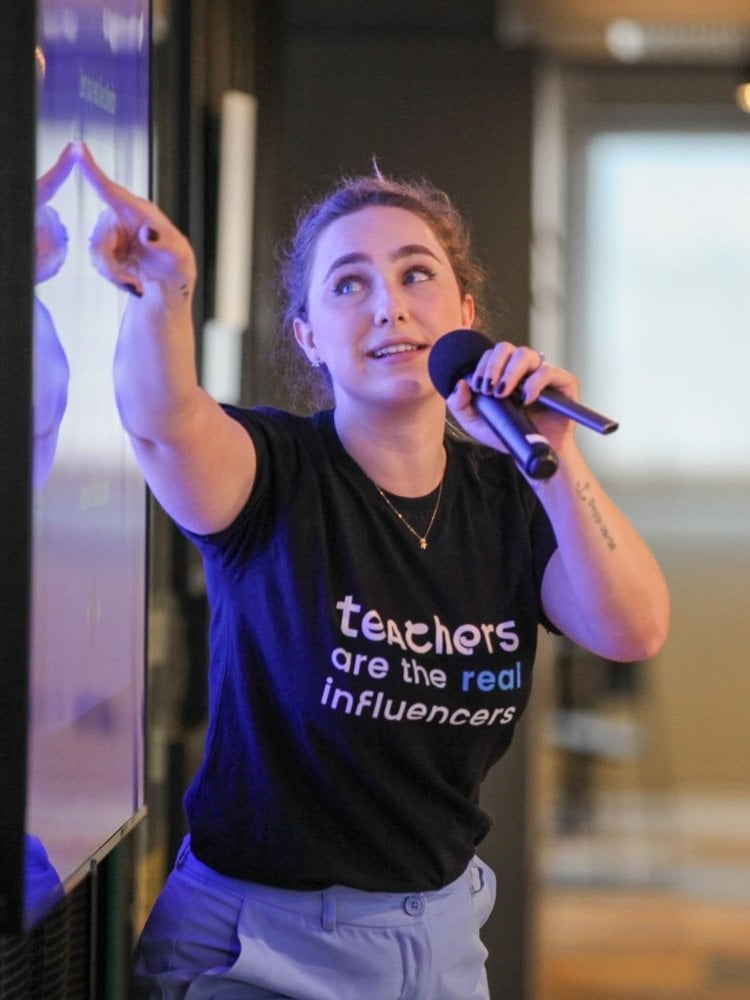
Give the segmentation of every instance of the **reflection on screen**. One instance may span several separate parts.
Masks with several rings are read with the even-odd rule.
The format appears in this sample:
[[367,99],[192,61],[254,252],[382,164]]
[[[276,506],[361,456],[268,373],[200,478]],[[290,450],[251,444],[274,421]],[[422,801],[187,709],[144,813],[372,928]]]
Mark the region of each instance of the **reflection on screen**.
[[146,491],[117,416],[112,387],[112,359],[125,296],[94,272],[88,254],[89,236],[103,207],[70,160],[68,143],[84,139],[107,174],[139,194],[148,194],[148,71],[149,25],[147,0],[40,0],[37,61],[39,87],[37,153],[38,183],[36,292],[34,314],[34,455],[31,672],[31,728],[28,778],[26,904],[28,925],[84,871],[88,860],[128,826],[143,805],[143,687],[146,526]]

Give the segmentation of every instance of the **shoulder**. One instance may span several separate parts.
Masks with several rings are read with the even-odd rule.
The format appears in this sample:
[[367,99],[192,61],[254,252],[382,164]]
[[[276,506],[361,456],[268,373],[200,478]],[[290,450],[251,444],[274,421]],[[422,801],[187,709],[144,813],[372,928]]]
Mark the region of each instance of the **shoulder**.
[[313,421],[314,417],[305,417],[277,408],[266,406],[245,407],[233,404],[223,403],[221,408],[231,417],[251,431],[256,428],[267,428],[270,433],[282,433],[286,430],[290,433],[304,433],[304,429]]
[[221,408],[245,430],[251,439],[257,458],[257,468],[253,488],[244,506],[230,524],[218,532],[200,537],[204,544],[223,546],[240,532],[244,536],[248,533],[268,531],[285,512],[314,502],[322,482],[328,478],[333,456],[329,442],[327,411],[303,417],[271,406],[245,407],[224,403]]
[[262,456],[264,452],[271,453],[278,451],[315,451],[324,446],[329,433],[329,412],[323,411],[307,416],[295,414],[281,409],[267,406],[245,407],[229,404],[223,404],[222,409],[245,429]]

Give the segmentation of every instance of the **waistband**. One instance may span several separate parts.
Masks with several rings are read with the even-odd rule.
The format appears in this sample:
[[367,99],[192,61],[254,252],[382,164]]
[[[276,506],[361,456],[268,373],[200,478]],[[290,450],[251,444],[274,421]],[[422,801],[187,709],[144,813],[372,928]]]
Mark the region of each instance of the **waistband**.
[[372,892],[336,885],[320,890],[289,890],[241,880],[217,872],[197,859],[191,851],[189,834],[184,840],[178,855],[175,867],[221,890],[261,904],[276,907],[314,919],[320,919],[323,930],[333,930],[337,923],[356,924],[371,926],[384,925],[393,926],[409,923],[445,912],[484,888],[486,866],[476,857],[458,878],[441,889],[414,893],[394,893]]

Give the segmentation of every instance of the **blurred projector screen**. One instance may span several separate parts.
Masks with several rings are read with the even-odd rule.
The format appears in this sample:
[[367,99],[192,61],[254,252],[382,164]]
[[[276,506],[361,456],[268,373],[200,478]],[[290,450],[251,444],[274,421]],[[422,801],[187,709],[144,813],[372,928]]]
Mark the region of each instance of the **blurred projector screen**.
[[[33,373],[33,456],[28,743],[24,894],[26,927],[41,917],[137,819],[144,807],[144,760],[143,731],[146,575],[146,491],[116,412],[112,386],[112,359],[126,294],[105,282],[91,266],[88,239],[104,206],[74,166],[59,185],[39,185],[37,217],[37,282],[35,286]],[[147,196],[149,183],[149,0],[39,0],[36,62],[38,94],[36,174],[44,179],[70,141],[84,140],[105,171],[126,187]]]

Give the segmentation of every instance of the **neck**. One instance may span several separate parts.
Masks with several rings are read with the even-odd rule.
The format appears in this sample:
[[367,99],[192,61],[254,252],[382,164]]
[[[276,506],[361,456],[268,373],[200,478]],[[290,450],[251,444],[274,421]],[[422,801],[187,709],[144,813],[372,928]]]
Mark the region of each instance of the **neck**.
[[411,408],[408,413],[396,408],[364,414],[337,405],[335,412],[336,429],[343,446],[370,479],[384,490],[400,496],[415,497],[427,495],[437,487],[443,478],[445,463],[445,454],[443,442],[445,423],[445,405],[439,396],[418,408]]

